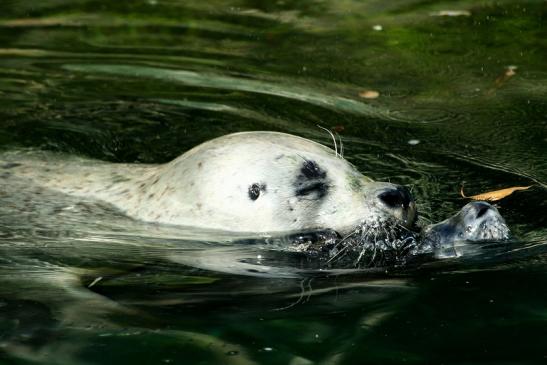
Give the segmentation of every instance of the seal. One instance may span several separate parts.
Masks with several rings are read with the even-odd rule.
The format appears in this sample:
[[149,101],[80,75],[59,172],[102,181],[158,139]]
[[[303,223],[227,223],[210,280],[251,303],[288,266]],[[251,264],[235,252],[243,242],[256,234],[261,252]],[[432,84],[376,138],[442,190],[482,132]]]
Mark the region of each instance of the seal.
[[416,205],[406,187],[385,182],[376,182],[360,173],[355,167],[333,150],[315,142],[297,136],[275,132],[244,132],[224,136],[201,144],[168,163],[159,165],[119,164],[77,159],[65,161],[51,158],[4,163],[10,173],[29,178],[46,187],[68,194],[109,203],[130,217],[148,222],[239,232],[263,233],[301,231],[319,229],[333,230],[339,237],[361,231],[374,239],[384,236],[394,236],[398,230],[412,228],[416,220]]
[[495,206],[483,201],[475,201],[467,204],[455,215],[441,222],[427,226],[423,231],[423,240],[419,248],[420,252],[433,252],[436,258],[456,257],[462,255],[459,249],[460,244],[476,242],[493,241],[500,241],[509,239],[510,231],[504,219]]

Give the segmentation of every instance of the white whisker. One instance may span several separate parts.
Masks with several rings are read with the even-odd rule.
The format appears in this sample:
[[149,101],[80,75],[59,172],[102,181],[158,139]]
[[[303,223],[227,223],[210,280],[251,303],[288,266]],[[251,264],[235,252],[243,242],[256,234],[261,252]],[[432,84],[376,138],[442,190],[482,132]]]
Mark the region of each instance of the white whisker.
[[332,139],[334,144],[335,156],[338,157],[342,157],[342,156],[338,154],[338,150],[337,143],[336,139],[333,133],[328,129],[319,125],[315,125],[318,127],[326,131],[330,135]]
[[340,158],[343,158],[344,150],[344,148],[341,136],[339,133],[338,135],[340,147],[340,152],[339,154]]

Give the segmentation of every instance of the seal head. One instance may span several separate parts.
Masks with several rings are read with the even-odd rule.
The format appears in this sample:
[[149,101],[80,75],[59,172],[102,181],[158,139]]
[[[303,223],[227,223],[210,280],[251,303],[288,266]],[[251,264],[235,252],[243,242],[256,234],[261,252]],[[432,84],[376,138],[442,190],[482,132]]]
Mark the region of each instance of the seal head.
[[433,251],[438,258],[461,256],[458,252],[458,243],[488,241],[504,240],[509,238],[510,232],[508,227],[504,219],[500,214],[496,207],[484,201],[469,202],[455,215],[439,223],[428,226],[424,229],[424,239],[420,249],[425,251],[429,250]]

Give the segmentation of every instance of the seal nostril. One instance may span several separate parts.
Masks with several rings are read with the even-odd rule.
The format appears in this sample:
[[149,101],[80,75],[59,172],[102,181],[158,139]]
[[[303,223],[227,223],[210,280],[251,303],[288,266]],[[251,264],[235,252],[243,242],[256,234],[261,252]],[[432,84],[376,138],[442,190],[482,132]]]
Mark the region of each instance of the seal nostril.
[[486,205],[482,205],[479,209],[476,217],[479,218],[483,216],[490,208],[490,207]]
[[403,187],[398,187],[397,191],[398,190],[401,193],[403,201],[403,204],[405,208],[409,208],[408,207],[412,201],[412,198],[410,193],[407,188]]
[[386,191],[378,195],[378,197],[383,203],[392,208],[404,206],[403,207],[407,209],[411,201],[411,198],[409,193],[406,189],[402,187],[398,187],[398,188]]
[[390,207],[396,207],[402,205],[402,198],[400,194],[395,190],[393,190],[382,193],[378,196],[381,201],[385,204]]

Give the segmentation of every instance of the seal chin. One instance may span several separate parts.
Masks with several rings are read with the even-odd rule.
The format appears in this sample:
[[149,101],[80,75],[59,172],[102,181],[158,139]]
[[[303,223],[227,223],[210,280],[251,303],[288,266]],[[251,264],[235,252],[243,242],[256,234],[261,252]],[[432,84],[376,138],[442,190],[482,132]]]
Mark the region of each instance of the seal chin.
[[496,208],[487,202],[479,201],[469,203],[462,208],[456,215],[442,222],[424,228],[423,241],[420,248],[421,251],[433,251],[438,258],[461,256],[457,248],[466,242],[472,242],[506,240],[510,237],[510,231],[505,221]]

